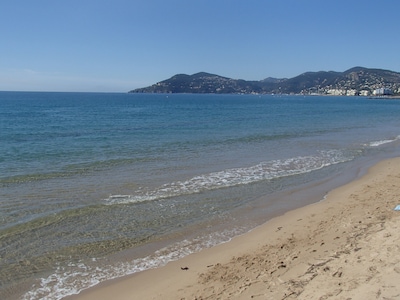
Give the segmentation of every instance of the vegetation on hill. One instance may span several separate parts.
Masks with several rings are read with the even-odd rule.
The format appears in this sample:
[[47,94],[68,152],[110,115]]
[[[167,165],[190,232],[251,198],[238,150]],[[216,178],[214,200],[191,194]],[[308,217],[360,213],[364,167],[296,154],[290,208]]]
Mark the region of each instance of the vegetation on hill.
[[379,69],[371,69],[360,67],[356,67],[343,72],[326,71],[312,72],[307,72],[289,79],[268,78],[258,81],[249,81],[238,79],[233,79],[213,74],[202,72],[191,75],[183,74],[178,74],[166,80],[159,82],[148,87],[132,90],[131,93],[205,93],[228,94],[297,94],[352,95],[371,95],[378,89],[382,88],[395,94],[400,94],[400,73],[392,71]]

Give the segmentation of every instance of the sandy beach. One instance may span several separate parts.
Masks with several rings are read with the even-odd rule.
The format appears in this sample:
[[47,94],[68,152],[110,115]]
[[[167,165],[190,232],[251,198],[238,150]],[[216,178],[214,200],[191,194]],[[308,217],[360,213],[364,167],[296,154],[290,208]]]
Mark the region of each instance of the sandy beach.
[[106,282],[68,299],[198,299],[400,299],[400,211],[393,210],[400,202],[400,157],[381,162],[373,167],[361,178],[328,193],[323,201],[289,212],[272,220],[244,235],[238,237],[227,243],[196,253],[157,269],[153,269],[120,279]]

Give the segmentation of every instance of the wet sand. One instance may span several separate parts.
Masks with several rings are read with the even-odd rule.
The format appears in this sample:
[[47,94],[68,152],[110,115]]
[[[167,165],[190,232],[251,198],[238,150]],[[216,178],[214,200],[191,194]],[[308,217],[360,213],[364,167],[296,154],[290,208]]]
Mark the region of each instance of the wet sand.
[[238,237],[229,242],[188,256],[180,260],[172,262],[161,268],[146,271],[119,279],[106,282],[67,299],[198,299],[381,299],[400,299],[400,211],[394,211],[394,207],[400,203],[400,157],[381,162],[373,167],[362,177],[328,193],[325,200],[289,212],[273,219],[248,233]]

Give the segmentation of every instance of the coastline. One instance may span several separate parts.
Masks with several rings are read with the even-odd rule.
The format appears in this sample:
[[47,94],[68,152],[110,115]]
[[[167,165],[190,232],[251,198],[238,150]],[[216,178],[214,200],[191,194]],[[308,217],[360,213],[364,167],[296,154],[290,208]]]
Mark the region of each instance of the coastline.
[[273,219],[251,231],[228,242],[202,251],[172,262],[163,267],[149,270],[114,280],[107,281],[66,299],[210,299],[319,299],[323,297],[362,299],[389,298],[400,297],[400,288],[395,287],[400,280],[400,248],[397,242],[400,238],[400,212],[392,210],[400,203],[400,157],[380,162],[371,168],[362,177],[329,192],[324,200],[286,213]]

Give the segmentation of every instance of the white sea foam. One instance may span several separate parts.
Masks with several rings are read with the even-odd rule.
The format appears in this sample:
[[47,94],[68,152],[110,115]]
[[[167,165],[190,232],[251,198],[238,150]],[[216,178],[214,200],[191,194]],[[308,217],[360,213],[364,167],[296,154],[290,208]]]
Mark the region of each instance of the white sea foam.
[[395,141],[400,140],[400,136],[395,137],[397,138],[384,140],[370,142],[369,145],[371,147],[376,147],[380,146],[384,144],[395,142]]
[[190,254],[198,252],[203,249],[212,247],[218,244],[229,241],[233,236],[244,233],[243,229],[237,228],[222,232],[196,238],[192,240],[184,240],[159,250],[152,255],[143,258],[135,259],[129,262],[120,262],[115,264],[111,264],[107,261],[94,260],[93,263],[70,263],[65,266],[58,266],[54,273],[47,277],[41,279],[39,283],[35,284],[30,291],[25,294],[22,298],[24,300],[37,300],[41,299],[48,300],[58,300],[71,295],[77,294],[83,290],[87,289],[107,280],[113,279],[136,273],[142,271],[163,266],[169,262],[177,260]]
[[263,180],[267,180],[310,172],[331,165],[351,160],[353,156],[345,155],[342,151],[336,150],[322,151],[312,156],[302,156],[286,159],[282,159],[259,163],[253,166],[242,168],[235,168],[197,176],[185,181],[178,181],[165,184],[153,190],[141,190],[131,195],[112,195],[105,200],[106,204],[123,204],[157,200],[171,197],[198,193],[204,191],[252,183]]

